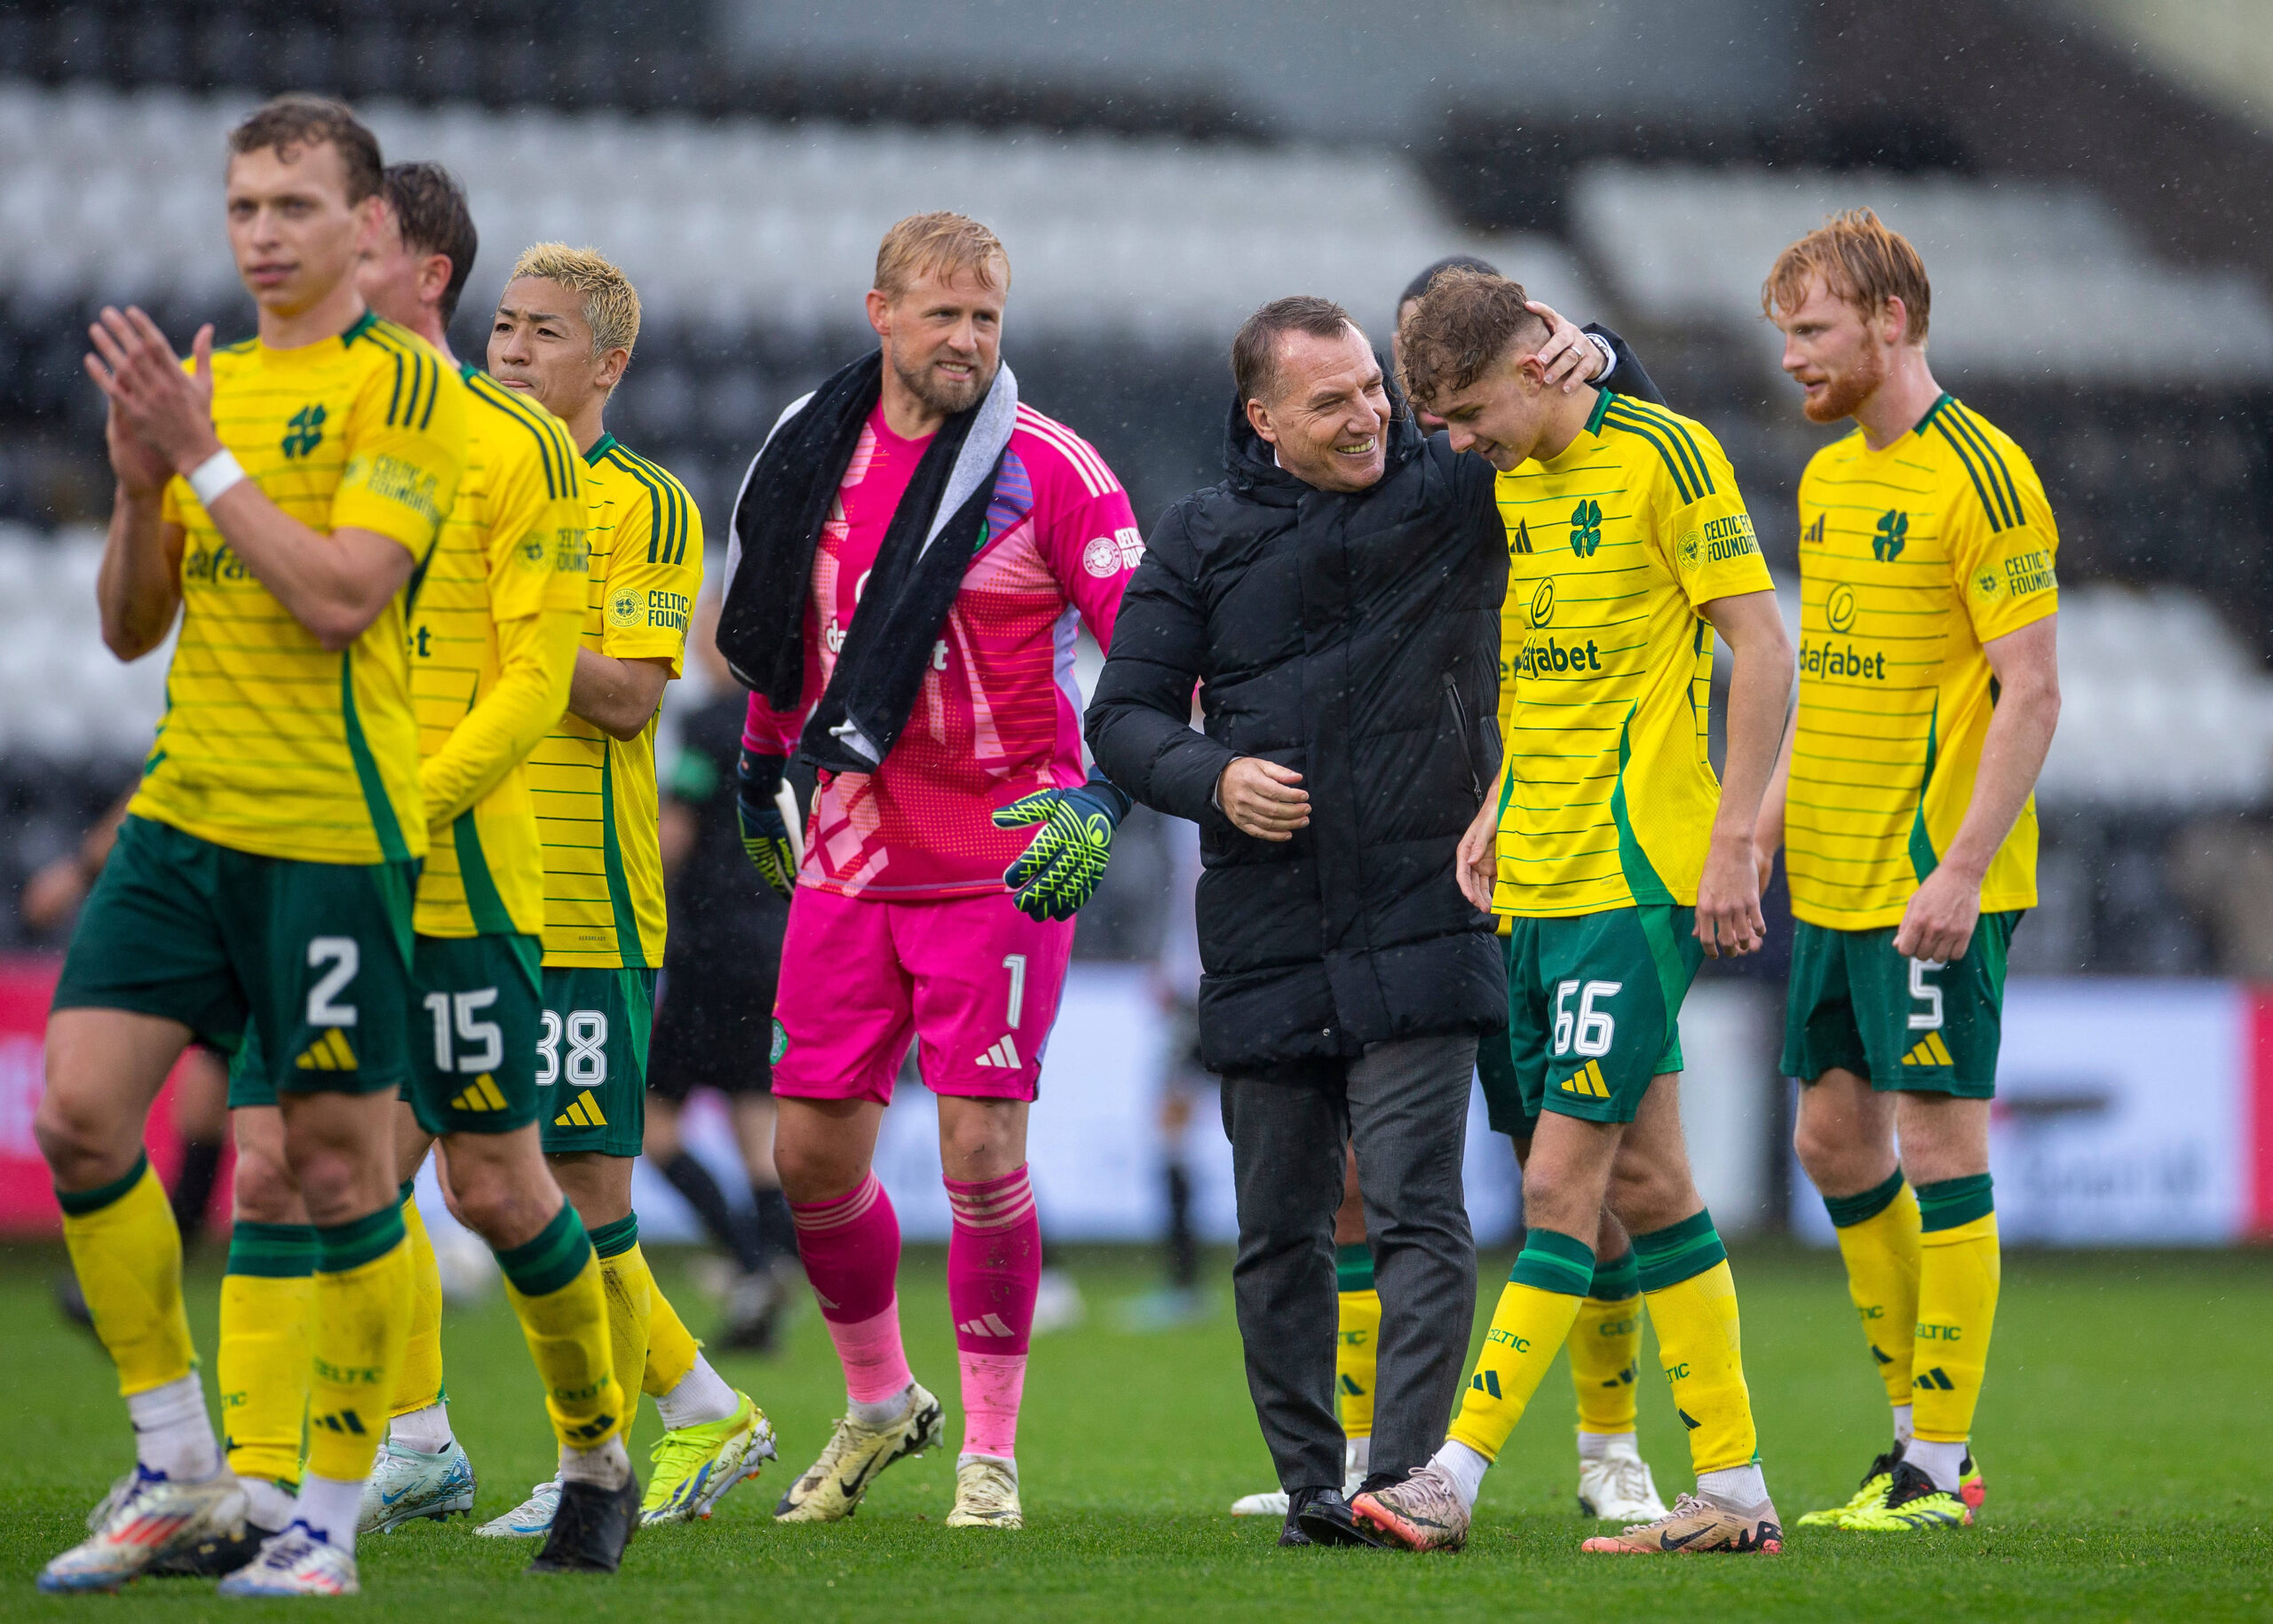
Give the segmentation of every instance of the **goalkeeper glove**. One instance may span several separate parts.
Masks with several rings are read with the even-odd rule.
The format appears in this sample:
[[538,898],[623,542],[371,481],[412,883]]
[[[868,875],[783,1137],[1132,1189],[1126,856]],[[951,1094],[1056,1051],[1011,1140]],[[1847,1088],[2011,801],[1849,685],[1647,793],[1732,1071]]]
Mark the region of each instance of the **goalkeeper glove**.
[[792,894],[799,860],[777,799],[783,780],[784,758],[756,756],[745,749],[738,757],[736,812],[743,849],[766,885],[786,899]]
[[1022,798],[994,812],[993,824],[1004,829],[1038,824],[1041,826],[1023,854],[1005,871],[1004,881],[1017,907],[1037,921],[1067,920],[1091,897],[1105,869],[1115,828],[1132,804],[1125,793],[1101,777],[1073,788],[1044,790]]

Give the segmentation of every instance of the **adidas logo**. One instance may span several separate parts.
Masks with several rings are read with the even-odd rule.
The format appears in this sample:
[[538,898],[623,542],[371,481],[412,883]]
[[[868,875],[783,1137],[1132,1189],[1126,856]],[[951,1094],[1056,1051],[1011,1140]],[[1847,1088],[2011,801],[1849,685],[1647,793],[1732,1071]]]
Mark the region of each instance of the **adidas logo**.
[[1339,1390],[1345,1396],[1361,1398],[1366,1395],[1366,1390],[1347,1373],[1342,1373],[1338,1377]]
[[1891,1357],[1878,1348],[1875,1344],[1871,1344],[1871,1351],[1875,1361],[1881,1365],[1889,1365],[1895,1362]]
[[578,1438],[590,1440],[603,1440],[614,1428],[617,1418],[611,1414],[600,1415],[590,1422],[574,1426],[568,1429],[571,1435]]
[[554,1119],[554,1126],[591,1128],[607,1125],[607,1121],[593,1094],[587,1089],[566,1110]]
[[1694,1431],[1700,1429],[1702,1423],[1688,1414],[1685,1411],[1677,1407],[1676,1414],[1687,1430]]
[[340,1411],[321,1415],[310,1415],[309,1422],[310,1427],[321,1427],[343,1435],[365,1436],[367,1430],[353,1409],[345,1409]]
[[1519,519],[1517,529],[1512,540],[1510,550],[1511,554],[1532,554],[1535,549],[1528,534],[1527,523]]
[[1610,1094],[1597,1062],[1590,1059],[1587,1065],[1559,1085],[1561,1090],[1584,1097],[1609,1099]]
[[1812,523],[1802,532],[1802,546],[1819,547],[1825,543],[1826,519],[1824,515],[1818,514]]
[[958,1324],[956,1328],[961,1334],[985,1338],[996,1337],[1006,1338],[1012,1337],[1017,1334],[996,1313],[990,1311],[984,1315]]
[[1502,1398],[1501,1386],[1495,1371],[1485,1370],[1477,1372],[1472,1378],[1469,1385],[1472,1390],[1487,1393],[1493,1400]]
[[1013,1037],[1007,1034],[979,1056],[977,1061],[978,1066],[1009,1069],[1016,1069],[1023,1066]]
[[507,1103],[491,1073],[484,1072],[458,1096],[448,1102],[450,1109],[470,1113],[488,1113],[507,1109]]
[[334,1027],[328,1030],[298,1056],[295,1063],[297,1069],[325,1071],[351,1071],[358,1068],[359,1062],[342,1029]]
[[1903,1057],[1902,1066],[1953,1066],[1953,1058],[1938,1032],[1930,1032]]
[[1625,1385],[1633,1385],[1637,1382],[1638,1367],[1636,1364],[1630,1363],[1612,1378],[1605,1380],[1600,1383],[1604,1389],[1612,1389]]
[[1936,1366],[1913,1381],[1913,1389],[1930,1390],[1954,1391],[1954,1384],[1941,1367]]

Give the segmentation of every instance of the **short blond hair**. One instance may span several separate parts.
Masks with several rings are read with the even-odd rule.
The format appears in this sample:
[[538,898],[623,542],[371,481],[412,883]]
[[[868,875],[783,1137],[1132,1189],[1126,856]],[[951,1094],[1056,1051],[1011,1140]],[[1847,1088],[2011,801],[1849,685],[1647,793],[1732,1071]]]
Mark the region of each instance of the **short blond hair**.
[[591,332],[594,358],[614,347],[632,352],[640,329],[640,300],[631,282],[617,265],[592,248],[573,248],[558,242],[536,243],[522,250],[511,271],[511,279],[530,277],[550,281],[580,295],[583,316]]
[[1889,298],[1901,298],[1906,313],[1905,343],[1924,344],[1928,331],[1930,286],[1921,256],[1906,239],[1883,224],[1871,209],[1864,208],[1833,215],[1825,225],[1788,246],[1780,253],[1762,289],[1762,310],[1772,321],[1780,311],[1787,314],[1806,302],[1810,283],[1820,276],[1829,292],[1869,320],[1883,311]]
[[962,271],[971,270],[986,288],[1007,293],[1011,275],[1006,250],[993,230],[966,216],[953,211],[935,211],[907,217],[891,226],[881,241],[875,264],[875,288],[890,298],[898,298],[920,276],[931,272],[949,276]]

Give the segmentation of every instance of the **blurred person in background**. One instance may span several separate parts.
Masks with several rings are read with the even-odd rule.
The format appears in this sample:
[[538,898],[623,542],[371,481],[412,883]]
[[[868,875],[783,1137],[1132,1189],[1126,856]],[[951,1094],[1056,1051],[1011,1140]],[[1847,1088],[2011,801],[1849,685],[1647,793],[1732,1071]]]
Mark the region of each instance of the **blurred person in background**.
[[[650,1063],[645,1154],[695,1211],[713,1241],[733,1260],[723,1346],[761,1353],[772,1353],[796,1264],[796,1237],[772,1155],[775,1122],[769,1037],[789,900],[755,875],[741,843],[735,779],[748,700],[715,646],[717,595],[707,593],[699,603],[690,646],[711,687],[708,698],[681,718],[678,753],[664,777],[660,835],[673,927],[661,978]],[[723,1095],[756,1210],[739,1210],[680,1137],[685,1102],[699,1088]]]
[[[1738,1347],[1735,1292],[1724,1250],[1691,1176],[1680,1125],[1679,1008],[1704,956],[1754,952],[1763,935],[1752,839],[1790,687],[1793,662],[1769,575],[1727,458],[1703,424],[1609,392],[1556,389],[1532,354],[1546,329],[1519,285],[1489,273],[1455,269],[1434,280],[1400,328],[1400,372],[1416,398],[1446,420],[1449,443],[1490,462],[1509,560],[1503,602],[1521,606],[1522,630],[1502,701],[1507,747],[1493,790],[1459,844],[1457,878],[1472,904],[1509,920],[1504,955],[1509,1056],[1525,1114],[1538,1119],[1525,1172],[1525,1239],[1445,1444],[1421,1470],[1356,1497],[1358,1517],[1413,1550],[1455,1549],[1464,1542],[1481,1483],[1603,1279],[1596,1243],[1606,1204],[1616,1211],[1659,1338],[1664,1374],[1689,1435],[1698,1488],[1656,1518],[1583,1543],[1592,1553],[1774,1552],[1783,1534],[1765,1487]],[[1705,703],[1716,633],[1733,651],[1725,790],[1707,759]]]
[[[169,1202],[186,1248],[204,1237],[226,1141],[226,1058],[208,1045],[193,1041],[175,1073],[171,1122],[180,1146],[180,1158]],[[59,932],[70,924],[108,859],[133,792],[129,790],[83,838],[75,851],[48,862],[28,877],[20,896],[19,913],[27,929],[39,936]],[[54,1282],[58,1303],[67,1316],[83,1327],[92,1325],[75,1277],[67,1271]]]
[[1968,1444],[1997,1306],[2001,1265],[1988,1153],[2009,941],[2024,912],[2035,905],[2038,827],[2032,793],[2058,718],[2056,526],[2037,471],[2016,441],[1939,387],[1928,365],[1930,284],[1913,245],[1865,209],[1840,216],[1782,251],[1762,289],[1762,309],[1786,337],[1782,367],[1801,388],[1810,423],[1855,422],[1857,430],[1814,454],[1799,486],[1802,638],[1798,703],[1755,836],[1763,876],[1782,844],[1795,922],[1782,1070],[1802,1082],[1794,1146],[1835,1227],[1854,1303],[1892,1411],[1894,1437],[1846,1504],[1807,1514],[1802,1523],[1897,1533],[1970,1525],[1986,1486]]
[[[872,1166],[879,1126],[912,1035],[923,1079],[937,1097],[942,1169],[954,1216],[946,1271],[966,1419],[949,1527],[1023,1527],[1015,1440],[1043,1260],[1026,1151],[1028,1119],[1072,949],[1074,915],[1102,877],[1127,796],[1085,772],[1072,654],[1077,624],[1108,646],[1122,590],[1143,549],[1125,490],[1100,456],[1069,429],[1022,403],[1000,346],[1012,273],[995,234],[966,216],[938,211],[898,221],[882,241],[865,310],[879,345],[785,412],[754,459],[737,502],[718,646],[751,693],[739,776],[751,860],[792,904],[772,1033],[778,1160],[804,1263],[847,1379],[848,1410],[817,1462],[782,1497],[776,1517],[801,1522],[846,1518],[881,1470],[944,1439],[943,1406],[910,1373],[896,1302],[899,1222]],[[775,798],[792,753],[820,772],[801,858]]]

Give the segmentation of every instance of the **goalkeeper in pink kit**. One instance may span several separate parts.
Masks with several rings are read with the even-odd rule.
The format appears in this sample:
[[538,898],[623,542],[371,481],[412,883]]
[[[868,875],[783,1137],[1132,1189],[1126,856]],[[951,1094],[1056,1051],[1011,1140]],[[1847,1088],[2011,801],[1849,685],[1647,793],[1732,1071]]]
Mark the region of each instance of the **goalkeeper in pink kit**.
[[[941,1155],[954,1218],[947,1270],[966,1421],[950,1526],[1022,1526],[1014,1441],[1041,1255],[1026,1160],[1026,1126],[1072,947],[1074,911],[1096,887],[1128,797],[1085,772],[1072,655],[1078,621],[1107,646],[1121,596],[1143,550],[1125,491],[1095,450],[1065,427],[1018,402],[1015,376],[998,359],[1009,259],[992,232],[959,214],[905,218],[884,236],[867,308],[879,346],[785,412],[753,463],[736,503],[718,647],[751,693],[739,786],[745,844],[767,882],[793,897],[772,1031],[777,1162],[805,1268],[846,1374],[848,1410],[817,1462],[780,1499],[781,1521],[848,1517],[883,1468],[942,1441],[942,1406],[912,1375],[902,1347],[894,1284],[900,1245],[897,1216],[870,1165],[883,1113],[911,1038],[939,1107]],[[820,770],[800,863],[776,801],[785,763],[795,754]]]

